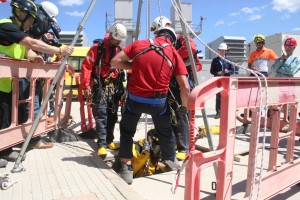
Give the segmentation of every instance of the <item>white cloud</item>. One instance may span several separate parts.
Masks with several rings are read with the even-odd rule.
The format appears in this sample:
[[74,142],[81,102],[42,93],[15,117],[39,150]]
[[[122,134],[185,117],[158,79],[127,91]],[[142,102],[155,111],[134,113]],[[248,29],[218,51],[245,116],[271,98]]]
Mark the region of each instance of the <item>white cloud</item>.
[[236,21],[233,21],[227,24],[229,26],[233,26],[231,25],[236,24]]
[[73,5],[78,6],[79,6],[83,4],[84,2],[84,0],[60,0],[59,3],[60,5],[65,6],[75,6]]
[[66,12],[67,15],[74,17],[83,17],[85,13],[86,12],[82,12],[75,11],[71,12]]
[[262,18],[262,16],[260,15],[253,15],[249,16],[248,20],[251,21],[258,20]]
[[256,7],[251,7],[253,8],[246,7],[242,8],[241,11],[246,14],[252,14],[256,11],[259,11],[268,7],[267,5],[262,5],[264,6]]
[[300,1],[298,0],[274,0],[272,1],[273,7],[273,9],[278,11],[280,12],[286,10],[291,13],[296,13],[294,12],[300,11]]
[[300,31],[300,27],[296,27],[296,28],[291,29],[294,31]]
[[255,11],[253,9],[248,7],[245,7],[240,10],[243,12],[249,14],[253,13]]
[[229,16],[236,16],[241,14],[238,12],[234,12],[229,14],[231,15]]
[[216,27],[222,25],[224,25],[224,21],[220,20],[219,22],[218,20],[214,26]]

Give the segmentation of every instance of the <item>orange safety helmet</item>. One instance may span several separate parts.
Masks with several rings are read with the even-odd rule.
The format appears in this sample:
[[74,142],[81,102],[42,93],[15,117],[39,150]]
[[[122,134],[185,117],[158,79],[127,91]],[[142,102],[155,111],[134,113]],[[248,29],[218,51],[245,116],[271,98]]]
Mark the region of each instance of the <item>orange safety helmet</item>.
[[290,37],[289,37],[285,40],[284,45],[285,46],[297,46],[297,42],[294,38]]

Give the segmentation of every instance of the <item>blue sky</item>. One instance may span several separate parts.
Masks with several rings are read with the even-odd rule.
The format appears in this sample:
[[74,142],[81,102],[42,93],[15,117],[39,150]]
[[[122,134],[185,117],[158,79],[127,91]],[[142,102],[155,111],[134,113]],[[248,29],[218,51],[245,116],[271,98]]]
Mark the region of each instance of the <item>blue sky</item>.
[[[235,0],[185,0],[184,2],[191,2],[193,6],[192,13],[194,24],[199,24],[201,15],[206,18],[203,23],[203,27],[202,32],[199,37],[205,42],[208,43],[223,35],[230,36],[242,36],[246,38],[247,42],[250,42],[255,34],[259,34],[270,35],[281,32],[292,33],[300,33],[300,0],[261,0],[257,1]],[[59,10],[58,22],[63,31],[75,31],[91,1],[89,0],[49,0],[58,6]],[[113,21],[114,5],[114,0],[99,0],[88,21],[84,30],[90,41],[96,38],[103,38],[105,31],[105,13],[107,12],[111,14],[108,20]],[[142,27],[140,39],[146,38],[146,12],[147,0],[143,0],[143,9],[141,21]],[[170,17],[171,0],[160,0],[161,9],[162,15]],[[158,0],[151,0],[151,24],[155,17],[159,15]],[[9,3],[2,3],[0,6],[0,18],[4,18],[10,16],[10,8]],[[133,12],[134,20],[136,20],[138,0],[133,0],[134,4]],[[204,46],[197,41],[198,49],[203,50]],[[41,0],[35,0],[36,4],[42,2]]]

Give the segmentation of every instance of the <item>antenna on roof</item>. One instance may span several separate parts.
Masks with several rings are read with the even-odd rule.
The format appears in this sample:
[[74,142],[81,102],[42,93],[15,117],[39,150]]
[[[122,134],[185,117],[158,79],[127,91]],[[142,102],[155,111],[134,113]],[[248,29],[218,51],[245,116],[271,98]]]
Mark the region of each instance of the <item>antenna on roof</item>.
[[110,28],[110,24],[108,18],[108,16],[111,16],[111,14],[107,12],[105,12],[105,20],[106,18],[105,23],[105,29],[107,33],[109,29]]

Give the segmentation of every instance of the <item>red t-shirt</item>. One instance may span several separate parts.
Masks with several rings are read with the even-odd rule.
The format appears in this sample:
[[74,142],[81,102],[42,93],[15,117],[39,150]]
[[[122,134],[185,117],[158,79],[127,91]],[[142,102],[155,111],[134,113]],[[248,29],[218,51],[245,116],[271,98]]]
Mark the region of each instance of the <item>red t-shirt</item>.
[[[189,56],[186,43],[184,37],[184,36],[182,33],[179,38],[180,41],[182,45],[178,50],[177,48],[177,51],[182,58],[184,60],[188,58]],[[196,44],[192,38],[189,38],[190,44],[191,49],[193,54],[195,54],[197,52],[197,48]]]
[[[169,66],[166,59],[159,54],[154,50],[147,51],[146,53],[142,54],[135,58],[132,64],[132,71],[128,85],[129,92],[135,95],[143,97],[152,97],[154,93],[165,94],[168,92],[169,83],[172,76],[182,75],[186,75],[188,74],[184,63],[174,47],[171,45],[164,47],[163,50],[164,54],[168,57],[173,64],[174,70]],[[127,56],[131,59],[140,52],[150,47],[150,40],[138,40],[127,46],[123,50]],[[160,46],[167,43],[171,44],[170,40],[163,36],[153,39],[155,45]]]
[[[189,59],[189,56],[186,43],[183,35],[182,33],[179,37],[179,40],[182,46],[178,49],[177,50],[178,53],[184,61],[187,59]],[[197,52],[197,48],[196,44],[192,38],[189,38],[190,44],[191,49],[193,54],[195,54]],[[196,71],[198,71],[202,70],[202,63],[201,65],[200,60],[197,56],[193,59],[195,59],[196,69]],[[189,61],[188,62],[190,65]]]

